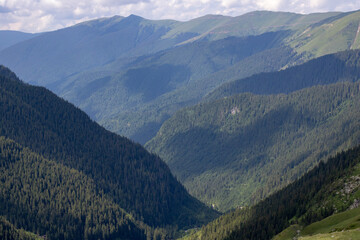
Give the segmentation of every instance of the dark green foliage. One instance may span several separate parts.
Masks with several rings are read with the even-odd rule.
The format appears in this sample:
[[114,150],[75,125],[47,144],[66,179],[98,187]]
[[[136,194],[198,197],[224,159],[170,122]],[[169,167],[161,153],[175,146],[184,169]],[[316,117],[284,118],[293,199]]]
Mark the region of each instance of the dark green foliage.
[[102,192],[107,199],[133,215],[137,220],[141,220],[152,226],[176,225],[181,228],[205,223],[217,216],[216,212],[209,209],[188,194],[181,184],[172,176],[168,168],[159,157],[149,154],[143,147],[115,134],[109,132],[92,121],[87,115],[43,88],[26,85],[13,77],[13,73],[2,67],[0,71],[6,73],[0,76],[0,135],[11,139],[34,152],[57,163],[79,171],[94,182],[97,191]]
[[3,217],[0,217],[0,239],[5,240],[38,240],[41,238],[33,234],[20,229],[15,228],[14,226]]
[[16,226],[36,232],[41,236],[45,235],[50,239],[112,239],[116,238],[125,239],[146,239],[144,229],[140,229],[118,205],[114,204],[107,196],[91,179],[80,172],[57,163],[43,158],[36,154],[3,137],[0,137],[0,169],[1,173],[0,214],[6,216],[9,221]]
[[130,94],[134,94],[141,93],[143,96],[143,100],[147,102],[156,98],[165,93],[174,89],[176,85],[189,80],[190,72],[186,67],[166,64],[158,66],[141,68],[131,69],[127,71],[124,77],[126,79],[124,83],[125,87],[129,90]]
[[356,81],[360,79],[360,50],[355,50],[353,51],[346,51],[334,54],[327,55],[310,61],[298,66],[293,67],[282,71],[270,73],[262,73],[243,79],[227,83],[215,90],[206,97],[206,100],[212,100],[245,92],[249,92],[257,94],[268,94],[289,93],[301,89],[313,86],[320,85],[329,84],[342,81]]
[[189,236],[185,239],[205,239],[203,240],[220,239],[270,239],[277,234],[292,224],[297,223],[306,225],[325,218],[334,213],[334,209],[319,208],[315,211],[312,209],[315,205],[328,199],[335,193],[331,191],[334,184],[352,174],[355,166],[360,166],[360,146],[347,151],[339,153],[334,157],[329,158],[326,163],[322,162],[312,170],[307,173],[298,180],[250,208],[236,210],[222,216],[216,220],[210,223],[195,234]]
[[[238,226],[238,229],[233,232],[225,239],[269,239],[290,225],[290,220],[294,218],[298,218],[305,214],[309,208],[309,204],[320,190],[328,188],[338,179],[343,177],[350,173],[355,165],[360,163],[360,146],[346,152],[338,153],[335,157],[331,158],[325,163],[321,162],[317,167],[292,184],[256,205],[251,210],[251,217],[243,223]],[[303,220],[306,225],[325,218],[333,213],[335,209],[323,209],[319,214],[310,216],[308,213]],[[330,197],[326,195],[322,197]]]
[[360,142],[360,102],[359,83],[339,83],[334,85],[314,87],[295,92],[288,95],[272,95],[268,96],[248,94],[242,94],[183,109],[175,114],[172,118],[165,122],[156,137],[146,144],[148,149],[158,154],[167,162],[174,173],[195,196],[208,203],[214,205],[223,211],[240,206],[249,205],[266,197],[271,193],[295,180],[316,165],[318,161],[323,160],[342,149],[346,149]]

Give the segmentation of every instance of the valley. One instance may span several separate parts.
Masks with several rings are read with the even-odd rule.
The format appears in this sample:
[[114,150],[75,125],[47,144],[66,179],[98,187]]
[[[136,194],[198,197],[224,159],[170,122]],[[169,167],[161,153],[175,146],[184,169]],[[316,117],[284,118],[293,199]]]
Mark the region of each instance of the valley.
[[98,239],[157,240],[180,239],[186,240],[237,239],[355,239],[359,236],[360,168],[360,48],[359,32],[360,10],[356,11],[302,14],[289,12],[255,11],[232,17],[212,14],[184,21],[147,19],[137,15],[104,17],[82,22],[52,31],[33,33],[0,30],[0,239]]

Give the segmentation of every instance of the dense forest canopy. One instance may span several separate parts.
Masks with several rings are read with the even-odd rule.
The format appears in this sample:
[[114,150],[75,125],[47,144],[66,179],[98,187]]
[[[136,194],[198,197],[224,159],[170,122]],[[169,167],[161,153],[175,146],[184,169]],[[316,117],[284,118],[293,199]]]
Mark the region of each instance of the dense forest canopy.
[[[0,67],[0,135],[5,137],[4,141],[13,140],[22,147],[18,150],[4,148],[11,153],[3,153],[11,159],[19,158],[15,154],[25,148],[34,153],[23,155],[13,168],[7,168],[7,163],[2,163],[5,176],[23,173],[24,181],[34,181],[28,183],[28,187],[34,188],[34,192],[28,192],[24,188],[24,195],[15,194],[17,188],[11,184],[1,197],[4,202],[1,215],[6,215],[7,219],[28,222],[28,230],[42,233],[54,227],[49,234],[53,238],[73,239],[74,235],[83,237],[89,231],[89,239],[105,233],[102,238],[111,238],[112,233],[126,232],[133,234],[145,236],[146,225],[153,227],[162,227],[183,228],[203,224],[219,215],[188,194],[182,185],[173,177],[165,163],[158,157],[149,153],[141,146],[125,138],[109,132],[90,119],[86,114],[42,87],[34,87],[23,83],[8,69]],[[56,213],[46,202],[53,198],[58,199],[51,204],[61,204],[57,207],[62,220],[67,210],[69,219],[63,221],[66,226],[62,228],[57,220]],[[111,230],[103,230],[100,224],[95,226],[101,230],[83,226],[91,215],[96,220]],[[44,215],[35,216],[31,213],[37,209],[43,209]],[[65,198],[71,197],[70,205],[61,205]],[[24,218],[12,212],[21,209]],[[35,160],[27,160],[28,156],[36,155]],[[35,205],[29,209],[27,201]],[[25,172],[14,172],[21,167]],[[23,202],[24,206],[20,208],[16,205]],[[5,177],[5,181],[10,181],[11,177]],[[129,213],[134,219],[127,217]],[[25,186],[19,184],[19,189]],[[51,192],[57,188],[57,193]],[[108,219],[112,215],[114,220]],[[93,214],[92,209],[98,213]]]

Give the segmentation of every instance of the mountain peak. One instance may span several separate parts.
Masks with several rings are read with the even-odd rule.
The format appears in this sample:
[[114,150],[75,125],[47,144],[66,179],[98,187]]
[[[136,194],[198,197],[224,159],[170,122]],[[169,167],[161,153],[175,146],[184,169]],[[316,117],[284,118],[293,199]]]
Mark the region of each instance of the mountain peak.
[[136,18],[144,19],[144,18],[138,15],[132,14],[131,14],[126,18],[128,18],[132,19],[130,18],[138,19]]
[[144,18],[140,16],[132,14],[125,18],[127,20],[135,21],[139,21],[144,20]]

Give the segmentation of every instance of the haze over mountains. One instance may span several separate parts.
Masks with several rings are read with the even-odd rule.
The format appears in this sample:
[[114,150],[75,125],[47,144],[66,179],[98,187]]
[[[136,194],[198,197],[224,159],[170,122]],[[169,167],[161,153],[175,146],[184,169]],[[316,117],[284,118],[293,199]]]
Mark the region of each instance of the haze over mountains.
[[[339,13],[328,13],[304,15],[289,13],[265,12],[251,12],[238,17],[209,15],[186,22],[179,22],[170,20],[154,21],[132,15],[126,18],[118,17],[101,19],[79,24],[72,27],[44,34],[1,51],[0,62],[15,71],[21,79],[34,84],[45,86],[83,109],[94,119],[111,130],[144,143],[156,134],[162,123],[181,107],[197,103],[205,95],[221,84],[233,79],[241,78],[265,71],[274,71],[319,55],[359,47],[358,41],[354,41],[359,20],[359,12]],[[324,30],[332,24],[332,29],[334,37],[341,33],[341,41],[333,38],[328,39],[327,48],[318,53],[316,42],[323,37]],[[251,70],[243,71],[238,68],[247,69],[249,61],[256,64],[251,64]],[[134,90],[131,83],[141,85],[140,89]],[[239,46],[238,50],[233,51],[233,46]],[[144,75],[150,80],[144,82]],[[279,64],[269,66],[270,62]],[[350,46],[347,42],[356,42]],[[279,57],[273,52],[280,52]],[[198,89],[190,93],[194,87]]]
[[[270,193],[296,179],[317,164],[319,160],[323,160],[339,151],[355,145],[360,142],[359,121],[359,84],[350,85],[341,83],[325,87],[316,87],[302,90],[286,95],[263,95],[241,94],[201,104],[181,110],[163,124],[156,137],[147,143],[146,147],[151,151],[156,153],[167,162],[174,173],[193,195],[205,202],[218,207],[222,212],[236,207],[246,205],[263,198]],[[271,82],[279,79],[288,81],[283,86],[291,86],[292,82],[302,82],[292,70],[287,68],[286,73],[292,73],[279,78],[268,79],[268,85],[279,86]],[[345,54],[345,59],[350,59],[349,55],[354,54],[354,58],[358,62],[358,51]],[[352,77],[354,81],[360,80],[359,72]],[[325,73],[320,79],[328,82]],[[334,66],[325,62],[322,66]],[[319,66],[314,64],[315,70]],[[332,77],[330,70],[328,76]],[[337,80],[342,80],[338,75]]]
[[15,31],[6,31],[2,30],[1,32],[0,30],[0,51],[6,48],[18,43],[32,38],[38,35],[39,34],[32,34]]
[[[304,15],[280,12],[256,11],[237,17],[209,15],[185,22],[170,20],[148,20],[138,16],[103,18],[81,23],[74,26],[47,33],[31,34],[0,31],[0,63],[10,68],[0,67],[0,238],[17,239],[38,239],[44,236],[49,239],[172,239],[182,237],[186,239],[286,239],[320,233],[328,234],[332,231],[342,231],[343,236],[352,236],[360,227],[358,219],[360,195],[359,152],[360,136],[360,11],[321,13]],[[229,213],[220,217],[220,211]],[[345,153],[337,153],[352,148]]]

